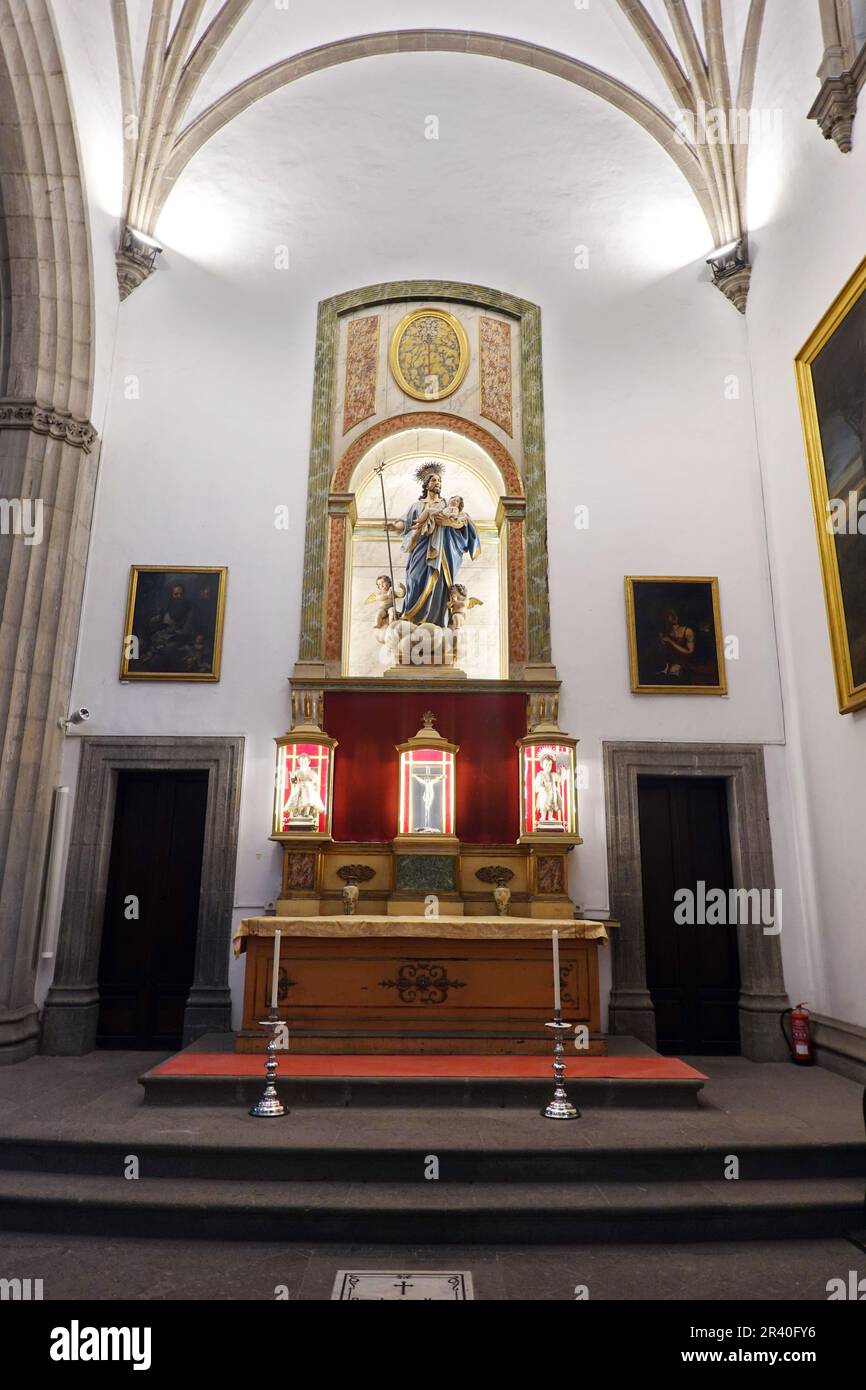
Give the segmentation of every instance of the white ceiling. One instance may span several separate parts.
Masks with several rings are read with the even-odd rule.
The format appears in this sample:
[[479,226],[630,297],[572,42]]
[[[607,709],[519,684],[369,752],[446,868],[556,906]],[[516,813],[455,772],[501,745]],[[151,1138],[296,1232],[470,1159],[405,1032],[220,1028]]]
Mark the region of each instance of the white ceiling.
[[[518,66],[469,55],[409,54],[374,57],[316,74],[265,97],[220,131],[191,161],[166,205],[157,231],[166,248],[228,274],[234,265],[273,281],[274,247],[288,245],[292,271],[303,276],[315,266],[332,267],[339,290],[346,287],[340,267],[359,262],[384,280],[430,274],[504,285],[519,293],[549,276],[581,283],[581,293],[606,270],[624,278],[665,275],[709,251],[709,230],[687,185],[666,153],[630,119],[573,85]],[[580,276],[573,266],[575,247],[589,246],[592,274]],[[424,139],[427,116],[439,117],[439,140]]]

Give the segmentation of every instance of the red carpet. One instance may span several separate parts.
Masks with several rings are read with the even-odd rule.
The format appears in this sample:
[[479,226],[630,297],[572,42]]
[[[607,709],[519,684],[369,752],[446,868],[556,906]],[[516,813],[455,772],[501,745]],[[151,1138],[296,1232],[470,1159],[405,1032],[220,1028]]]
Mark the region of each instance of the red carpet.
[[[541,1057],[427,1055],[287,1055],[279,1055],[279,1074],[285,1077],[498,1078],[551,1078],[551,1060]],[[573,1079],[676,1080],[707,1080],[704,1075],[677,1058],[636,1056],[632,1057],[566,1058],[567,1076]],[[264,1054],[245,1054],[229,1052],[181,1052],[153,1069],[151,1076],[257,1077],[263,1075]]]

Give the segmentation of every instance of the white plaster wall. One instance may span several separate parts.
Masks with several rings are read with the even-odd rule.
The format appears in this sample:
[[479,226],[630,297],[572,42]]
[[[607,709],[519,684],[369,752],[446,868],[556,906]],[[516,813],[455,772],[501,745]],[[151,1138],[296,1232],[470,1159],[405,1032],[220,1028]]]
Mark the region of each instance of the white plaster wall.
[[797,20],[793,23],[786,6],[769,6],[755,99],[760,106],[782,111],[784,136],[778,156],[752,159],[750,213],[755,267],[748,316],[760,448],[766,492],[788,739],[787,782],[791,798],[790,825],[800,862],[792,861],[792,845],[780,843],[782,784],[776,787],[775,851],[784,889],[795,915],[781,934],[787,982],[792,998],[806,998],[817,1009],[860,1025],[866,1023],[866,943],[862,909],[866,884],[863,827],[866,816],[866,711],[842,716],[837,711],[832,665],[793,366],[794,357],[866,252],[866,114],[862,102],[851,155],[843,156],[805,116],[817,90],[815,54],[823,51],[816,6],[796,0]]
[[[251,108],[196,157],[168,204],[159,230],[166,247],[158,273],[122,306],[73,701],[93,708],[92,733],[242,733],[247,739],[236,894],[239,916],[275,897],[279,854],[268,842],[274,737],[288,726],[288,675],[297,654],[316,305],[325,296],[381,280],[429,276],[489,284],[542,306],[553,648],[564,686],[563,724],[578,736],[589,783],[580,803],[584,845],[574,853],[573,893],[587,911],[608,905],[600,747],[605,738],[779,742],[783,728],[744,321],[707,282],[708,231],[686,185],[665,153],[623,116],[566,83],[522,68],[456,55],[411,56],[368,60],[303,81]],[[728,665],[729,698],[635,697],[629,691],[623,584],[624,574],[719,575],[724,628],[739,639],[740,658]],[[228,564],[229,571],[222,678],[218,685],[121,684],[117,676],[129,564]],[[432,109],[448,113],[438,143],[424,142],[424,117]],[[290,531],[274,529],[274,507],[291,505]],[[792,856],[784,817],[775,826],[779,854]],[[274,270],[274,248],[291,246],[290,271]],[[590,529],[575,530],[575,507],[589,506]],[[589,250],[589,269],[574,268],[577,245]],[[834,158],[810,128],[822,158]]]

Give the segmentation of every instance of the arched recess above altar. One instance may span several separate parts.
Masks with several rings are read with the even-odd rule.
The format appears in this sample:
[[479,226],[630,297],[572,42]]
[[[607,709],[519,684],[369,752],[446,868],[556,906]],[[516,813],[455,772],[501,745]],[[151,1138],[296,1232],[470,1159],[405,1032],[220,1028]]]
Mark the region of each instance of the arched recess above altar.
[[[556,682],[550,654],[540,310],[529,302],[495,289],[451,282],[413,281],[367,287],[319,303],[300,648],[293,681],[381,680],[387,669],[374,633],[376,577],[393,569],[396,586],[404,581],[406,556],[393,529],[389,563],[377,466],[384,464],[387,514],[392,521],[420,495],[414,473],[420,463],[433,459],[444,466],[442,498],[459,495],[477,528],[482,547],[475,560],[465,556],[457,580],[466,586],[469,608],[464,619],[465,672],[471,681]],[[404,388],[395,369],[397,331],[408,315],[438,313],[450,317],[465,340],[465,364],[457,385],[427,398]]]
[[490,432],[475,423],[444,412],[425,411],[400,415],[371,427],[345,452],[336,468],[328,501],[330,527],[325,644],[326,673],[357,677],[377,677],[392,663],[377,605],[377,578],[393,573],[398,595],[404,586],[405,556],[401,549],[401,537],[385,529],[385,514],[398,524],[420,494],[415,472],[424,462],[436,462],[442,472],[444,498],[457,497],[477,530],[481,548],[475,560],[467,559],[455,577],[463,586],[468,611],[462,616],[460,665],[470,679],[507,680],[513,671],[522,672],[526,659],[525,496],[516,462]]

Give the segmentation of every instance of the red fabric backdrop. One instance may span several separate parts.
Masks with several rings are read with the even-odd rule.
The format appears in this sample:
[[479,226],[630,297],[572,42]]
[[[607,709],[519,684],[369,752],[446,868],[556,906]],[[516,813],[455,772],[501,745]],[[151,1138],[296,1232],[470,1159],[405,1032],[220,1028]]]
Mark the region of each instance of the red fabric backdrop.
[[429,709],[436,715],[436,726],[446,739],[461,746],[456,761],[456,828],[459,839],[471,843],[515,843],[519,834],[518,739],[525,735],[525,695],[504,693],[387,692],[377,693],[338,692],[325,694],[325,727],[328,733],[340,742],[335,754],[333,831],[334,840],[387,841],[396,835],[398,807],[398,757],[394,746],[411,738],[421,726],[423,712]]

